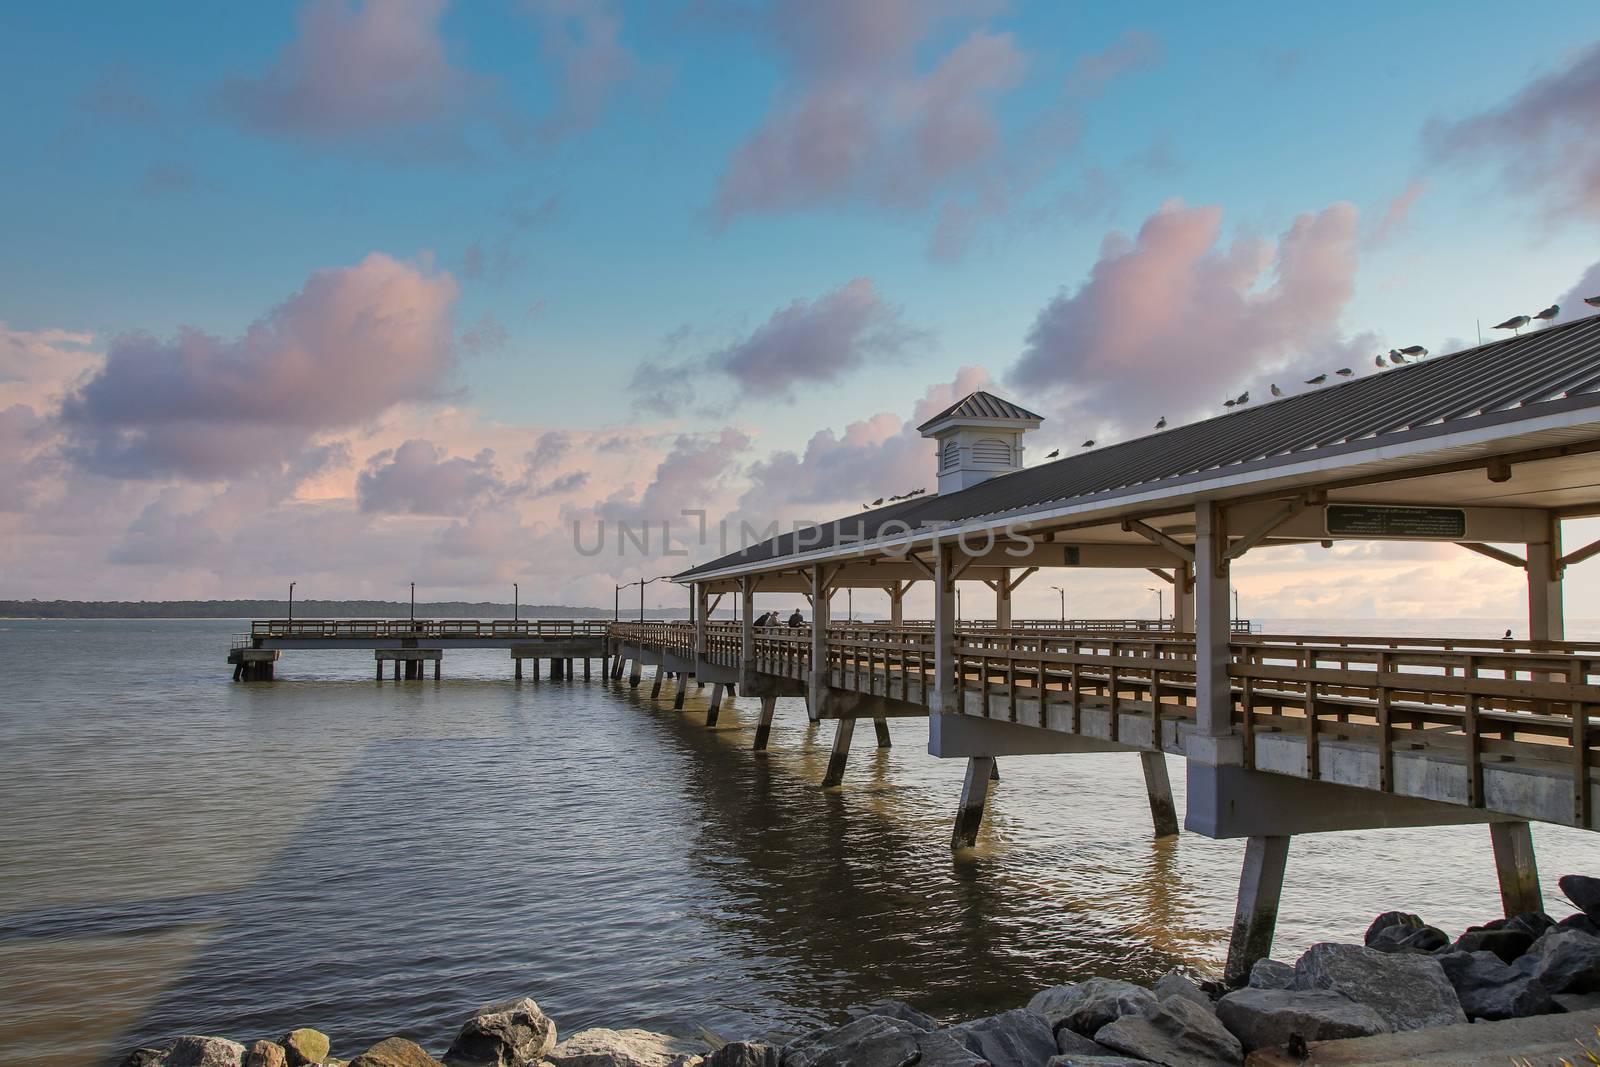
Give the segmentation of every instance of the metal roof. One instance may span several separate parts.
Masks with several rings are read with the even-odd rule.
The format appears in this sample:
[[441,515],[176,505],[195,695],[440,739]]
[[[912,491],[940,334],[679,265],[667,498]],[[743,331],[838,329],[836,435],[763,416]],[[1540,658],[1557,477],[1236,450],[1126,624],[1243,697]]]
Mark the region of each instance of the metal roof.
[[[1517,422],[1574,406],[1600,407],[1600,315],[1591,317],[1316,389],[999,476],[965,490],[937,496],[925,496],[845,517],[805,533],[799,552],[831,547],[837,540],[870,540],[891,521],[890,534],[927,525],[1021,512],[1092,498],[1098,501],[1180,485],[1224,471],[1246,471],[1483,425]],[[797,534],[788,533],[684,571],[678,578],[777,559],[797,552]]]
[[972,393],[917,427],[920,431],[946,420],[955,418],[1008,419],[1022,421],[1043,422],[1042,417],[1004,399],[982,390]]

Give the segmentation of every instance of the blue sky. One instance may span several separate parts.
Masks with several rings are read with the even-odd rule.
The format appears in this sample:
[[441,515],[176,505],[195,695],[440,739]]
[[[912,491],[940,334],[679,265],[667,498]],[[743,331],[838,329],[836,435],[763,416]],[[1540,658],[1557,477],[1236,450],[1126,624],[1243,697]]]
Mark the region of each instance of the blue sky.
[[[1220,371],[1216,398],[1272,372],[1416,342],[1434,349],[1563,296],[1598,259],[1596,189],[1505,168],[1562,158],[1562,134],[1502,136],[1526,87],[1552,77],[1584,107],[1600,12],[1592,3],[1544,3],[1517,18],[1527,29],[1508,45],[1505,8],[1487,3],[1142,5],[974,2],[767,5],[719,0],[642,4],[573,0],[394,3],[380,21],[354,0],[299,4],[15,5],[0,15],[0,52],[14,90],[0,105],[7,240],[0,244],[0,317],[18,350],[54,330],[89,336],[77,349],[100,358],[132,331],[168,340],[188,326],[231,344],[324,271],[350,269],[376,252],[455,285],[447,310],[452,345],[431,388],[315,426],[280,412],[314,446],[341,445],[349,455],[286,487],[260,506],[280,510],[338,498],[387,529],[396,523],[357,498],[356,480],[379,453],[426,434],[442,456],[466,458],[493,447],[507,484],[517,457],[546,431],[635,433],[649,462],[592,476],[590,494],[643,501],[679,435],[746,434],[741,464],[713,475],[717,488],[743,500],[752,465],[884,412],[905,418],[924,391],[976,365],[1004,392],[1028,391],[1012,373],[1045,309],[1089,282],[1111,234],[1135,235],[1167,205],[1215,209],[1213,251],[1258,263],[1235,290],[1247,302],[1271,288],[1295,220],[1329,211],[1307,278],[1265,323],[1237,325],[1253,347]],[[742,186],[740,163],[793,113],[847,92],[871,116],[861,164],[820,192],[818,155],[847,135],[833,126]],[[1144,425],[1150,411],[1120,402],[1119,381],[1068,355],[1061,375],[1024,397],[1051,417],[1040,441]],[[826,322],[790,350],[784,309],[819,320],[838,309],[826,299],[859,278],[870,284],[859,312],[881,339],[839,358],[784,385],[764,359],[802,363]],[[204,525],[221,482],[167,467],[116,475],[130,526],[163,492]],[[196,591],[221,586],[215,570],[105,563],[104,584],[133,591],[180,579]],[[32,367],[33,392],[11,396],[43,421],[75,381]],[[1059,314],[1142,316],[1166,297],[1148,290],[1141,305],[1081,299]],[[425,61],[383,49],[341,57],[357,38],[396,32],[426,50]],[[1217,401],[1172,394],[1159,410],[1177,419],[1207,414]],[[966,240],[940,245],[941,221],[957,207],[973,213]],[[473,520],[479,500],[434,516],[426,536]],[[1182,326],[1152,334],[1169,359],[1183,359]],[[42,589],[64,575],[9,570],[19,588]],[[673,398],[651,388],[663,373],[693,389]],[[108,473],[54,467],[52,485]],[[110,561],[116,546],[84,542],[76,552]],[[139,412],[120,411],[119,433],[140,433]],[[1595,119],[1569,136],[1594,142]]]

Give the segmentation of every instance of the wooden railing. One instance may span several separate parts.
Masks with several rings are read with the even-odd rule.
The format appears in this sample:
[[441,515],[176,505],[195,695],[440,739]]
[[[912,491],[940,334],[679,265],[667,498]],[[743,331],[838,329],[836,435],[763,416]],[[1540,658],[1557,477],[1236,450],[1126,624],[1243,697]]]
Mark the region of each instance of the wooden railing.
[[528,619],[524,620],[374,619],[284,619],[252,621],[250,637],[255,638],[330,639],[404,638],[498,638],[574,636],[597,637],[604,636],[611,624],[603,620]]

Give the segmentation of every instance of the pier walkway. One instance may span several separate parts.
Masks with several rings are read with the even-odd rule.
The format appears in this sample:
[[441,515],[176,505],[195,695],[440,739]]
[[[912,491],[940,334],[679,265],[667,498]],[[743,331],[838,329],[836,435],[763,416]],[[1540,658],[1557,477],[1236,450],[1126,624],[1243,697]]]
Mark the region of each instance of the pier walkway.
[[524,661],[532,661],[537,675],[539,660],[549,661],[552,678],[569,675],[574,662],[582,662],[584,677],[590,677],[590,661],[604,657],[609,623],[604,621],[532,619],[525,620],[371,619],[286,619],[252,621],[250,632],[236,635],[228,656],[236,680],[270,680],[283,650],[372,649],[379,681],[390,663],[396,678],[421,679],[425,666],[431,662],[435,679],[441,677],[443,653],[448,649],[507,648],[516,678],[522,678]]

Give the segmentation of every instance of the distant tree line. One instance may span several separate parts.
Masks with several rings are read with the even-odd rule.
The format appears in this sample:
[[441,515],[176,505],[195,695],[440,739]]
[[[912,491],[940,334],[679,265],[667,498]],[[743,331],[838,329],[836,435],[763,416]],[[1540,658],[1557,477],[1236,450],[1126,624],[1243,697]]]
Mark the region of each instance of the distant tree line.
[[[242,618],[284,618],[289,608],[285,600],[76,601],[33,599],[29,600],[0,600],[0,617],[50,619]],[[407,602],[371,600],[295,600],[295,618],[407,618],[412,610]],[[420,618],[509,619],[513,615],[512,603],[446,601],[416,603],[415,614]],[[611,609],[557,605],[523,604],[516,609],[519,618],[611,618]],[[649,608],[645,614],[651,618],[683,618],[685,608]],[[622,618],[638,618],[638,607],[622,610]]]

